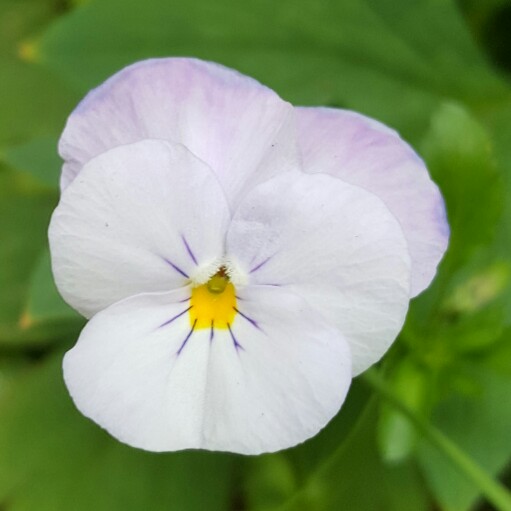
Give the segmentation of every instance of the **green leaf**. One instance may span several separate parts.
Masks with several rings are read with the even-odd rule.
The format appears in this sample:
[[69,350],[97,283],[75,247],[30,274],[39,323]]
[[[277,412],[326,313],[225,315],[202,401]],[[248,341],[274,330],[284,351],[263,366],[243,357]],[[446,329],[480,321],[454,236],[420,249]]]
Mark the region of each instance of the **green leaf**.
[[480,43],[495,64],[501,67],[508,72],[511,70],[511,62],[508,50],[510,43],[509,21],[511,13],[511,5],[509,0],[486,0],[484,3],[477,0],[463,0],[461,4],[468,22]]
[[463,107],[453,104],[444,104],[433,116],[430,129],[423,143],[423,151],[432,176],[439,185],[445,198],[451,230],[451,236],[448,256],[451,268],[456,267],[468,259],[475,248],[492,240],[496,230],[496,225],[502,211],[503,203],[502,177],[497,167],[490,136],[481,124]]
[[[40,338],[40,334],[30,331],[31,322],[29,317],[25,314],[27,306],[30,281],[31,276],[40,255],[47,244],[47,227],[51,212],[56,202],[55,195],[39,188],[29,179],[13,172],[0,168],[0,238],[2,242],[0,246],[0,343],[14,344],[24,339]],[[46,332],[43,337],[47,339],[51,332]]]
[[2,70],[2,78],[0,82],[0,110],[2,114],[2,121],[0,125],[0,147],[12,144],[17,144],[34,137],[60,133],[63,128],[67,116],[78,100],[76,93],[52,72],[37,66],[11,58],[0,58],[0,66]]
[[488,262],[476,259],[472,264],[455,273],[446,296],[441,305],[442,309],[442,315],[445,320],[444,328],[437,333],[445,339],[448,339],[453,351],[460,353],[475,351],[480,351],[498,340],[504,328],[506,317],[506,302],[509,298],[509,284],[511,280],[511,261],[499,260]]
[[336,2],[249,0],[242,7],[234,0],[219,0],[213,5],[206,2],[180,3],[157,0],[147,3],[136,0],[102,0],[88,3],[54,23],[37,45],[38,61],[54,69],[85,91],[102,81],[121,67],[143,58],[173,55],[192,55],[221,62],[262,80],[294,103],[343,105],[375,116],[404,131],[407,137],[415,138],[425,130],[432,110],[447,97],[476,104],[485,104],[489,97],[500,98],[507,93],[505,86],[489,69],[473,43],[453,2],[431,2],[427,0],[343,0]]
[[246,483],[248,510],[261,511],[277,510],[324,511],[348,508],[354,511],[372,509],[384,511],[428,510],[428,500],[415,467],[410,462],[399,466],[387,466],[380,460],[376,446],[376,405],[368,401],[370,396],[366,385],[360,379],[355,381],[346,401],[336,418],[314,438],[297,447],[284,452],[248,459],[246,465]]
[[3,157],[4,161],[12,167],[29,173],[36,179],[42,183],[54,188],[58,187],[62,163],[57,151],[57,145],[58,141],[55,136],[46,136],[33,139],[23,144],[5,149]]
[[287,456],[283,453],[273,453],[275,454],[262,455],[248,461],[248,466],[244,483],[248,510],[253,511],[267,511],[278,505],[292,496],[299,489],[295,468]]
[[302,444],[284,452],[269,454],[247,460],[247,473],[245,487],[250,510],[257,510],[266,511],[282,504],[296,493],[309,481],[336,449],[346,441],[367,406],[370,396],[365,385],[361,385],[359,381],[355,380],[348,394],[346,401],[340,411],[325,428],[314,437]]
[[58,324],[68,324],[79,327],[83,325],[84,319],[68,305],[64,301],[57,290],[52,273],[49,250],[45,250],[41,256],[33,273],[29,291],[27,307],[24,313],[34,325],[47,323],[51,323],[55,329]]
[[451,472],[456,474],[465,481],[471,483],[498,511],[511,511],[511,494],[507,488],[498,481],[494,480],[489,473],[472,458],[468,453],[458,446],[456,442],[422,417],[418,415],[404,403],[394,393],[392,388],[379,376],[377,371],[372,370],[365,372],[364,379],[377,393],[379,397],[390,404],[414,425],[427,442],[427,450],[431,447],[435,448],[445,464],[450,466]]
[[[470,393],[453,395],[440,404],[434,413],[434,425],[438,428],[489,473],[496,475],[506,466],[511,455],[511,437],[509,433],[509,424],[511,424],[511,376],[492,372],[477,366],[466,366],[466,377],[473,387]],[[428,481],[432,489],[446,511],[465,511],[471,508],[480,497],[480,489],[470,482],[436,451],[431,450],[424,441],[419,447],[418,458]]]
[[[424,370],[409,358],[404,358],[395,365],[387,375],[387,382],[397,397],[418,415],[427,416],[430,410],[433,390],[431,378]],[[404,417],[390,405],[383,401],[380,406],[380,412],[378,428],[378,444],[384,460],[394,463],[406,460],[414,452],[418,439],[417,429]]]
[[458,105],[446,104],[433,117],[430,130],[424,142],[423,147],[431,173],[440,186],[445,197],[451,229],[451,238],[447,253],[440,266],[438,274],[429,289],[413,301],[405,326],[404,337],[414,349],[420,350],[430,366],[439,367],[447,364],[459,352],[483,348],[498,338],[504,325],[506,315],[507,285],[511,271],[510,259],[497,259],[493,245],[496,239],[497,227],[502,214],[504,195],[501,169],[496,165],[490,137],[486,131],[467,110]]
[[149,453],[131,448],[119,443],[78,412],[73,406],[62,381],[60,355],[53,357],[19,378],[0,399],[0,497],[6,511],[91,511],[139,511],[143,509],[154,511],[182,510],[191,511],[224,511],[229,508],[231,471],[233,456],[203,452],[187,452],[164,454]]
[[484,365],[490,369],[498,373],[503,374],[511,378],[511,328],[507,327],[498,341],[484,356]]
[[350,509],[350,511],[366,511],[370,509],[377,509],[381,511],[417,511],[429,509],[429,503],[420,478],[413,464],[406,463],[396,466],[385,465],[379,458],[376,443],[376,424],[377,408],[374,400],[360,418],[357,426],[346,441],[338,446],[316,471],[301,485],[299,489],[278,511],[330,511],[336,509]]
[[431,290],[416,300],[410,311],[403,334],[409,345],[431,369],[449,369],[450,364],[455,364],[460,355],[468,355],[482,352],[498,341],[505,327],[507,318],[506,314],[509,298],[509,284],[511,280],[511,260],[496,259],[492,251],[488,251],[483,257],[478,257],[458,271],[453,272],[443,289],[435,282]]
[[0,53],[7,53],[14,55],[20,51],[20,44],[21,40],[30,36],[35,32],[40,29],[59,13],[62,8],[62,4],[57,0],[3,0],[0,4]]

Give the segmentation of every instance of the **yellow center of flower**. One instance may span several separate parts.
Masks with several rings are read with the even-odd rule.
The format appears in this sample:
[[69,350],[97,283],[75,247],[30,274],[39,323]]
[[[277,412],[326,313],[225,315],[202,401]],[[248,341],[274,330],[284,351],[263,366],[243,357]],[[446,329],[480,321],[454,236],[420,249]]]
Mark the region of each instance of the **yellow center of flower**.
[[190,303],[189,317],[191,326],[195,329],[208,328],[227,329],[232,323],[236,315],[236,300],[235,289],[222,267],[207,283],[197,287],[192,288]]

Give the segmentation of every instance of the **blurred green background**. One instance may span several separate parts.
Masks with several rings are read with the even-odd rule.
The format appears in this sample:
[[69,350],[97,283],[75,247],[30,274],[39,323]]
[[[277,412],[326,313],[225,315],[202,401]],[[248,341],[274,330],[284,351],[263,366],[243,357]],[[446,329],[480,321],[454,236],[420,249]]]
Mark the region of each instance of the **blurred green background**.
[[[0,0],[0,510],[5,511],[263,511],[394,511],[511,509],[506,487],[511,481],[511,211],[511,2],[507,0],[308,0],[188,1],[160,0]],[[420,152],[445,195],[452,232],[451,245],[432,287],[413,301],[403,333],[378,368],[356,380],[344,408],[322,433],[303,445],[280,453],[256,457],[200,452],[150,454],[121,445],[76,412],[63,385],[60,365],[62,353],[74,343],[84,322],[61,301],[52,282],[46,238],[48,219],[57,202],[60,164],[55,147],[67,115],[85,93],[124,65],[143,58],[171,55],[196,56],[224,63],[261,80],[294,104],[336,106],[358,110],[392,126]]]

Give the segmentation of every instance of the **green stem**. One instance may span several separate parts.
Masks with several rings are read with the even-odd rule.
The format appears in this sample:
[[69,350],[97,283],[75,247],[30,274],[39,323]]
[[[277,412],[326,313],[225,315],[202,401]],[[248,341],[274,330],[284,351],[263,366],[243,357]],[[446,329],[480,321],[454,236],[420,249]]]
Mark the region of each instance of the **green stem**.
[[511,493],[502,485],[491,477],[455,444],[439,430],[417,415],[395,395],[391,387],[373,370],[365,373],[364,380],[383,398],[411,422],[424,436],[428,440],[469,480],[476,485],[489,502],[493,504],[498,511],[511,511]]

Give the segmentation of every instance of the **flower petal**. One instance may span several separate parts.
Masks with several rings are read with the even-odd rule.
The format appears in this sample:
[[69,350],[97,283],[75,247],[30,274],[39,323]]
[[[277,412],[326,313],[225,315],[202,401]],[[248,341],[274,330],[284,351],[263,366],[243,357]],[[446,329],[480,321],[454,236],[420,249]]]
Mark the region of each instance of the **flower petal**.
[[438,188],[431,179],[423,162],[410,147],[400,138],[396,132],[373,120],[353,112],[336,109],[318,108],[297,108],[300,147],[302,152],[304,171],[314,173],[318,172],[327,173],[368,190],[382,199],[401,224],[407,240],[412,261],[411,297],[416,296],[429,285],[435,274],[437,266],[447,248],[449,233],[444,203]]
[[110,148],[148,138],[162,139],[182,143],[215,171],[231,204],[236,203],[247,188],[298,162],[295,136],[294,109],[269,89],[250,78],[217,64],[186,58],[168,58],[143,61],[125,68],[87,95],[70,117],[60,141],[59,150],[65,161],[61,181],[63,189],[72,181],[87,161]]
[[301,298],[287,289],[265,286],[249,286],[238,290],[238,312],[230,332],[222,331],[216,332],[210,355],[210,370],[206,397],[205,438],[209,449],[230,450],[247,454],[271,452],[293,446],[317,434],[338,411],[344,400],[351,381],[351,360],[349,346],[337,329],[329,324]]
[[344,399],[351,380],[349,348],[337,331],[331,327],[301,299],[286,290],[258,287],[240,292],[238,313],[230,329],[192,329],[184,300],[191,289],[181,289],[168,293],[139,295],[115,304],[93,317],[83,331],[76,346],[67,353],[64,360],[64,376],[73,400],[81,412],[95,421],[120,440],[133,446],[154,451],[170,451],[191,448],[200,448],[253,454],[282,449],[303,441],[316,433],[336,414]]
[[289,173],[260,185],[250,193],[235,214],[227,235],[227,252],[236,270],[249,275],[249,283],[283,286],[299,294],[340,330],[350,343],[354,374],[358,374],[381,358],[403,326],[409,300],[410,261],[406,241],[398,222],[379,198],[364,190],[327,175],[315,174]]
[[[204,388],[206,383],[209,348],[209,331],[199,330],[188,338],[191,328],[187,310],[191,290],[183,288],[169,293],[139,295],[117,303],[95,315],[84,328],[76,345],[65,356],[63,365],[65,382],[76,405],[81,412],[109,431],[114,436],[129,445],[155,451],[172,450],[199,445],[201,438]],[[179,351],[186,341],[185,348]]]
[[52,218],[49,234],[54,276],[61,294],[73,307],[88,317],[117,301],[140,292],[166,291],[185,285],[193,275],[201,272],[222,255],[225,231],[230,215],[223,193],[213,173],[183,146],[161,141],[148,140],[113,149],[90,161],[84,168],[77,179],[66,189]]

